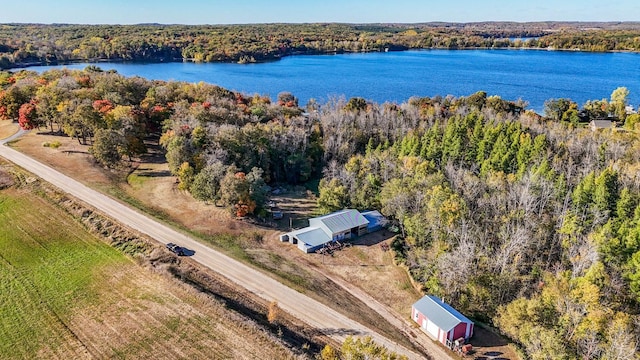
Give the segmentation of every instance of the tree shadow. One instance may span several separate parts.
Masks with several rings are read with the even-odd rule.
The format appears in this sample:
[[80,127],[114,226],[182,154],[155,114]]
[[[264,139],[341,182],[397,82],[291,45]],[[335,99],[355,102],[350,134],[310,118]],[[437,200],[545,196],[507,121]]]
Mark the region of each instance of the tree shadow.
[[145,145],[147,149],[146,153],[140,156],[140,161],[143,163],[157,164],[161,164],[166,163],[165,150],[159,145],[158,145],[156,141],[145,141]]
[[[509,343],[505,339],[492,331],[479,326],[474,327],[474,335],[471,342],[476,347],[485,347],[489,348],[494,347],[505,346]],[[489,356],[498,356],[503,354],[501,353]]]
[[166,159],[164,153],[153,154],[149,153],[141,156],[140,155],[140,160],[142,163],[155,164],[162,164],[166,163]]
[[68,138],[69,136],[62,131],[60,130],[51,131],[49,130],[47,131],[39,131],[35,134],[40,135],[46,135],[55,136],[66,137]]
[[502,355],[504,353],[497,351],[491,351],[483,353],[483,355],[491,357],[494,357]]
[[64,153],[68,155],[71,154],[88,154],[88,151],[70,150],[63,150],[62,153]]
[[357,246],[373,246],[381,243],[394,237],[396,235],[387,229],[381,229],[381,230],[357,237],[349,241],[352,245]]
[[190,257],[191,256],[195,255],[195,251],[184,247],[181,247],[182,251],[182,256]]
[[142,170],[144,170],[138,173],[138,176],[143,177],[155,178],[158,177],[167,177],[171,176],[171,172],[169,170],[153,171],[144,171],[145,170],[151,170],[149,169],[138,169],[138,171]]

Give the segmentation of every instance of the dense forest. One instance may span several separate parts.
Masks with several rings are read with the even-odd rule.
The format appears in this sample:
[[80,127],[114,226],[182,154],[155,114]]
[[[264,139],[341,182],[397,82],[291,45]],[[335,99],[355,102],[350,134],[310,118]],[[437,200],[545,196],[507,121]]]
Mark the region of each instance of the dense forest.
[[[224,205],[240,216],[261,213],[267,194],[265,184],[301,184],[320,179],[318,205],[323,212],[344,208],[378,209],[395,222],[399,234],[392,246],[399,262],[405,263],[414,279],[428,292],[443,296],[465,313],[495,326],[520,345],[530,359],[636,359],[640,335],[640,146],[638,135],[640,115],[625,111],[627,88],[616,89],[610,98],[579,105],[569,99],[549,99],[543,117],[525,109],[524,104],[477,92],[466,97],[413,98],[402,104],[375,104],[361,98],[339,99],[322,105],[312,102],[301,108],[294,94],[280,93],[276,99],[232,92],[213,85],[126,78],[114,72],[90,66],[83,71],[55,70],[44,72],[0,72],[0,118],[17,120],[23,128],[36,128],[73,137],[87,145],[98,163],[107,167],[123,167],[153,143],[163,146],[171,172],[179,179],[179,186],[200,200]],[[620,127],[595,131],[584,126],[588,121],[604,117],[615,119]]]
[[534,48],[577,49],[584,51],[640,51],[640,23],[565,23],[549,22],[527,23],[489,22],[467,24],[445,23],[406,24],[278,24],[234,25],[163,25],[153,24],[131,25],[82,25],[0,24],[0,69],[32,65],[104,60],[157,62],[182,61],[211,62],[251,62],[273,60],[289,55],[346,52],[387,51],[414,49]]

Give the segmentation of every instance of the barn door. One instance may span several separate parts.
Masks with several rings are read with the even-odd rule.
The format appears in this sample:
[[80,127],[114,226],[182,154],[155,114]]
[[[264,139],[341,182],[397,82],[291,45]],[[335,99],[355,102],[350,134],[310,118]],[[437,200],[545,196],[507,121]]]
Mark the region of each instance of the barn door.
[[427,325],[426,329],[429,334],[431,335],[436,339],[438,339],[438,330],[439,330],[438,326],[429,320],[427,320]]

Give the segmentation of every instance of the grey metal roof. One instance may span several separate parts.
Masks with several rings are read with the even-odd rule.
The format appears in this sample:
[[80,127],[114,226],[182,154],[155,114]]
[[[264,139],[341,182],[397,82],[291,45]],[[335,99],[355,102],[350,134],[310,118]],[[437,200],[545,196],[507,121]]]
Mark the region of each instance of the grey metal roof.
[[328,235],[320,228],[310,228],[308,227],[289,233],[290,236],[294,236],[300,241],[308,245],[312,246],[316,246],[324,244],[329,242],[333,239]]
[[321,221],[333,234],[342,232],[368,224],[368,220],[358,211],[353,209],[346,209],[319,217],[311,220]]
[[437,296],[429,295],[430,296],[425,296],[414,304],[413,307],[423,314],[428,319],[435,324],[441,329],[448,332],[461,322],[468,323],[473,323],[473,322],[449,305],[445,303],[439,298]]
[[597,120],[592,120],[590,123],[590,125],[596,128],[601,129],[608,129],[613,127],[613,123],[611,120],[605,119],[599,119]]

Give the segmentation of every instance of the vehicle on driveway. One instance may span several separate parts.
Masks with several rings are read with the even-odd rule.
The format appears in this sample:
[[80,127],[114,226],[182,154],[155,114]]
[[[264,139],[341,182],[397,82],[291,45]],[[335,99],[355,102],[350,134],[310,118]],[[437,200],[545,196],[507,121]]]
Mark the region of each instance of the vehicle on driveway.
[[282,211],[278,209],[274,209],[273,211],[272,209],[272,217],[274,220],[278,220],[283,219],[283,213]]
[[179,256],[184,256],[185,254],[185,252],[183,248],[173,243],[169,243],[167,244],[166,245],[167,249],[168,249],[175,254]]

